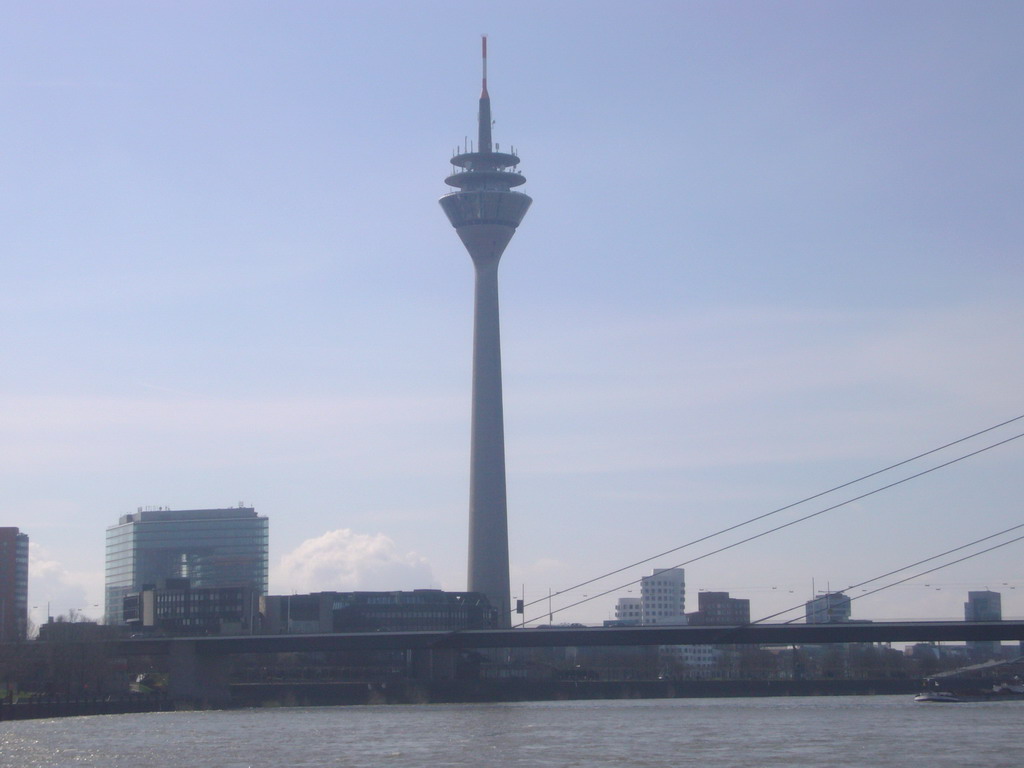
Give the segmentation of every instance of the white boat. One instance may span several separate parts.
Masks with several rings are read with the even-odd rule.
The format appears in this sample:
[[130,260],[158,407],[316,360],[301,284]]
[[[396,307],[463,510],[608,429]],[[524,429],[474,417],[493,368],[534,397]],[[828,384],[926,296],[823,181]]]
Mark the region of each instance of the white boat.
[[926,691],[915,696],[914,702],[955,703],[963,700],[948,691]]

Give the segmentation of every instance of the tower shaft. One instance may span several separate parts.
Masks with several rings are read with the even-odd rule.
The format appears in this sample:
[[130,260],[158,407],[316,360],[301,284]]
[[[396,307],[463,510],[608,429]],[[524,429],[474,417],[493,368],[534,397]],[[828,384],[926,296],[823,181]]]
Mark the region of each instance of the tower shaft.
[[469,520],[468,590],[485,593],[505,624],[510,620],[510,590],[505,462],[497,268],[498,258],[475,261],[475,278]]

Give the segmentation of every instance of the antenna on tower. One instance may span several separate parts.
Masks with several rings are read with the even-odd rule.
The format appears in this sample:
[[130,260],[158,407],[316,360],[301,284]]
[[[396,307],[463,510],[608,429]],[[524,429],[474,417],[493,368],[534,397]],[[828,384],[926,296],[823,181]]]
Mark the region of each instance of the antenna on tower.
[[478,128],[478,151],[482,153],[490,153],[492,149],[491,129],[492,125],[489,96],[487,88],[487,36],[482,34],[482,89],[480,99],[480,106]]
[[482,37],[482,89],[481,98],[488,98],[487,85],[487,36],[485,33]]

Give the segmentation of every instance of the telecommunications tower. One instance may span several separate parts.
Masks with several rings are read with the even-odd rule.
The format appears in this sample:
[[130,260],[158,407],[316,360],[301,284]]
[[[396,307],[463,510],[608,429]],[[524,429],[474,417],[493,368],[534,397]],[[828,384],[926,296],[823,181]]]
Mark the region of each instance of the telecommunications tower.
[[511,190],[526,181],[516,169],[520,159],[513,153],[499,153],[497,144],[492,146],[490,101],[487,89],[486,35],[482,41],[483,83],[479,106],[477,151],[468,145],[450,159],[457,170],[444,181],[458,190],[442,196],[439,202],[473,260],[475,274],[469,531],[468,590],[483,592],[498,610],[501,627],[509,627],[511,620],[505,466],[497,272],[499,260],[532,201],[529,196]]

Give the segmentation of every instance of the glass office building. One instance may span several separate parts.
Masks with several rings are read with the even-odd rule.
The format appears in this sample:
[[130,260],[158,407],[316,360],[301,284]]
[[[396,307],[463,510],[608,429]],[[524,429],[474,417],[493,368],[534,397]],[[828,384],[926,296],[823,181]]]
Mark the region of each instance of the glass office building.
[[109,625],[124,625],[123,600],[126,595],[159,585],[167,579],[185,578],[197,588],[248,586],[258,595],[266,595],[268,580],[268,519],[257,515],[253,508],[241,506],[227,509],[173,510],[163,508],[141,508],[138,512],[121,516],[118,524],[106,530],[105,621]]

